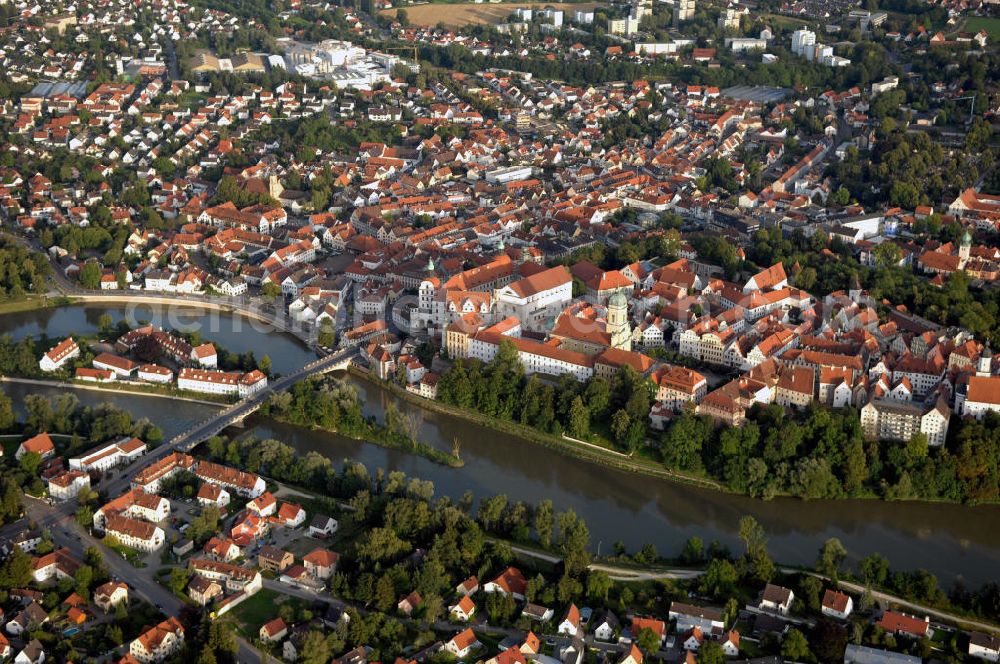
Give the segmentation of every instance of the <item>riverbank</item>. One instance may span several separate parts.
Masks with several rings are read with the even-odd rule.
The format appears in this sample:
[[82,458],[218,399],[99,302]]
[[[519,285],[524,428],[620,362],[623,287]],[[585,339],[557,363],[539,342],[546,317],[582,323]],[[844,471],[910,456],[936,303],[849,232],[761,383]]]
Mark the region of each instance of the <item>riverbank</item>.
[[16,300],[8,300],[0,301],[0,315],[9,314],[48,308],[55,308],[70,305],[75,302],[72,298],[64,297],[30,296],[25,298]]
[[170,306],[216,311],[262,322],[280,332],[293,336],[308,347],[313,348],[311,334],[288,324],[275,315],[267,313],[253,306],[247,306],[234,302],[220,302],[193,297],[145,294],[129,295],[112,293],[108,294],[75,293],[68,301],[89,304],[124,304]]
[[348,370],[351,375],[420,408],[462,419],[502,433],[509,434],[567,455],[593,463],[684,484],[706,488],[726,493],[735,493],[720,483],[710,480],[668,470],[653,462],[626,456],[614,450],[608,450],[597,445],[544,433],[518,423],[500,420],[478,413],[414,395],[395,385],[373,379],[369,373],[352,365]]
[[644,448],[632,455],[595,443],[570,437],[553,435],[510,420],[501,420],[487,415],[416,395],[389,382],[377,380],[361,368],[351,366],[348,371],[352,376],[419,408],[461,419],[498,432],[515,436],[532,443],[541,445],[560,453],[591,463],[670,481],[676,483],[744,497],[756,501],[768,502],[777,499],[793,499],[801,501],[829,501],[836,502],[855,501],[885,503],[906,503],[936,505],[977,506],[1000,506],[1000,501],[980,501],[971,505],[963,501],[937,497],[923,497],[889,498],[868,490],[859,494],[818,497],[810,497],[782,490],[764,495],[756,495],[735,489],[718,480],[706,476],[687,473],[666,468],[657,460],[644,456],[650,448]]
[[354,441],[371,443],[377,446],[419,456],[437,464],[457,468],[465,465],[456,452],[452,454],[418,441],[418,433],[415,422],[399,415],[397,411],[388,412],[382,424],[374,416],[364,417],[356,392],[349,390],[340,393],[341,399],[330,402],[326,387],[338,388],[338,379],[331,385],[329,379],[306,380],[303,390],[290,391],[285,390],[273,396],[262,405],[260,414],[279,423],[308,430],[329,433]]
[[316,426],[308,426],[294,422],[284,418],[268,415],[278,422],[288,425],[302,428],[313,431],[319,431],[338,435],[355,441],[369,443],[388,449],[395,450],[420,456],[438,464],[455,468],[460,468],[465,465],[462,460],[423,443],[416,442],[411,445],[405,442],[396,440],[386,431],[381,431],[382,427],[377,428],[370,434],[353,434],[348,432]]
[[230,405],[229,401],[220,400],[216,401],[187,396],[181,394],[151,389],[136,389],[132,387],[124,387],[107,384],[100,385],[94,384],[85,384],[80,382],[24,378],[9,376],[0,376],[0,382],[7,382],[58,388],[66,388],[140,396],[166,398],[174,400],[213,406],[221,406]]

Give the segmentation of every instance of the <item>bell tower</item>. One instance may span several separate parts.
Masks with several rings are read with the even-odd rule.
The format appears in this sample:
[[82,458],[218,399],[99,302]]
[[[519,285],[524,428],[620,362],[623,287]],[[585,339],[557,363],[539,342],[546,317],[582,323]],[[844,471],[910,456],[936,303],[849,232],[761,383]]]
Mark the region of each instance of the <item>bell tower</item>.
[[616,292],[608,300],[606,330],[611,337],[611,347],[624,350],[631,350],[631,330],[628,320],[628,308],[626,296],[620,292]]

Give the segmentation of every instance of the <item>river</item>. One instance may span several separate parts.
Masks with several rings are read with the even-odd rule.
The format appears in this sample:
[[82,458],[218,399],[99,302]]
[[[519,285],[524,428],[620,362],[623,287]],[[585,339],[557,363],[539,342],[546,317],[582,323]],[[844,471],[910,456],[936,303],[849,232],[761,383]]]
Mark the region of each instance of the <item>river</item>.
[[0,334],[9,334],[16,340],[28,335],[38,336],[44,334],[54,337],[98,333],[99,318],[107,312],[116,324],[123,319],[133,324],[149,322],[165,329],[186,332],[198,331],[204,340],[213,342],[230,352],[241,353],[253,351],[258,360],[266,354],[271,358],[273,371],[284,373],[300,367],[316,356],[292,335],[272,331],[269,325],[255,319],[218,311],[194,307],[165,307],[161,305],[141,304],[108,305],[104,304],[78,304],[64,307],[39,309],[0,316]]
[[[314,450],[339,462],[347,457],[364,463],[371,471],[380,467],[433,481],[439,494],[458,497],[468,489],[478,496],[506,493],[511,499],[535,502],[549,497],[559,511],[570,507],[587,520],[594,548],[607,553],[618,539],[633,549],[651,542],[663,553],[673,554],[693,535],[738,549],[737,522],[742,515],[752,514],[766,530],[772,555],[784,564],[813,563],[824,540],[838,536],[854,559],[879,551],[898,569],[927,568],[947,584],[960,575],[972,586],[995,579],[1000,565],[1000,506],[965,507],[960,505],[866,501],[811,501],[780,499],[767,502],[706,490],[593,465],[448,415],[424,411],[420,439],[448,451],[455,436],[462,440],[463,469],[449,468],[412,455],[326,433],[312,431],[256,417],[247,422],[254,436],[281,439],[303,454]],[[241,318],[212,313],[214,329],[202,335],[234,351],[268,354],[279,372],[302,363],[311,355],[292,337],[264,332]],[[73,306],[53,311],[33,311],[0,317],[0,333],[61,335],[92,331],[104,310],[119,318],[124,312],[118,308]],[[160,425],[168,436],[207,416],[213,408],[189,402],[168,407],[163,398],[109,394],[78,390],[77,395],[85,405],[110,400]],[[372,382],[350,378],[361,393],[366,414],[380,417],[392,396]],[[5,383],[2,387],[18,402],[29,392],[54,394],[58,391]],[[418,406],[400,401],[399,408],[412,412]]]

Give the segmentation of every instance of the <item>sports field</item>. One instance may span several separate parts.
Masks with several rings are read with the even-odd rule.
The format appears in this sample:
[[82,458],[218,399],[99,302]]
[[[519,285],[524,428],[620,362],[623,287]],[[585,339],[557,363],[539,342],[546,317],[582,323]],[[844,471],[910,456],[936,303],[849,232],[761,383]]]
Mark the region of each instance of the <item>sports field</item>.
[[[505,2],[503,3],[434,3],[402,7],[404,8],[410,22],[415,25],[433,26],[441,22],[452,28],[470,24],[501,23],[518,7],[534,7],[540,10],[546,6],[565,11],[564,23],[569,23],[574,10],[587,10],[602,6],[603,3],[594,2],[586,3],[555,3]],[[394,15],[398,8],[382,10],[383,14]]]

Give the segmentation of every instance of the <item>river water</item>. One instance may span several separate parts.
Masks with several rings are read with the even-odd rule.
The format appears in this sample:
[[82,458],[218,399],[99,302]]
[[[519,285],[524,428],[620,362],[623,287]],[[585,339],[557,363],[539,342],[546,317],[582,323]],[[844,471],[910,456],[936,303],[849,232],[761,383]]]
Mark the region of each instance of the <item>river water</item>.
[[[455,436],[462,441],[463,469],[440,466],[423,458],[326,433],[312,431],[256,417],[247,421],[255,436],[281,439],[303,454],[314,450],[338,462],[347,458],[363,462],[371,471],[380,467],[433,481],[438,493],[457,497],[468,489],[478,496],[506,493],[511,499],[535,502],[550,497],[558,510],[571,508],[584,517],[591,531],[593,548],[607,553],[618,539],[634,549],[650,541],[667,554],[676,553],[687,538],[694,535],[738,549],[737,522],[745,513],[755,516],[768,534],[770,551],[777,561],[794,564],[813,562],[822,543],[829,537],[839,537],[854,560],[875,551],[887,556],[895,569],[927,568],[946,583],[961,575],[971,586],[1000,577],[1000,506],[967,507],[958,505],[867,501],[810,501],[779,499],[767,502],[692,487],[597,466],[451,416],[424,411],[420,439],[448,451]],[[244,319],[213,313],[205,319],[185,314],[185,320],[216,326],[202,335],[233,351],[269,355],[277,372],[301,365],[311,356],[293,337],[261,331]],[[0,333],[64,335],[92,331],[104,311],[120,318],[125,312],[118,308],[73,306],[53,311],[34,311],[0,317]],[[160,398],[75,391],[83,404],[95,404],[109,400],[157,423],[168,437],[212,413],[212,406],[167,401]],[[380,417],[392,396],[372,382],[350,378],[361,394],[366,414]],[[26,393],[56,394],[57,390],[6,383],[3,387],[18,403]],[[408,402],[396,403],[404,411],[420,410]]]

